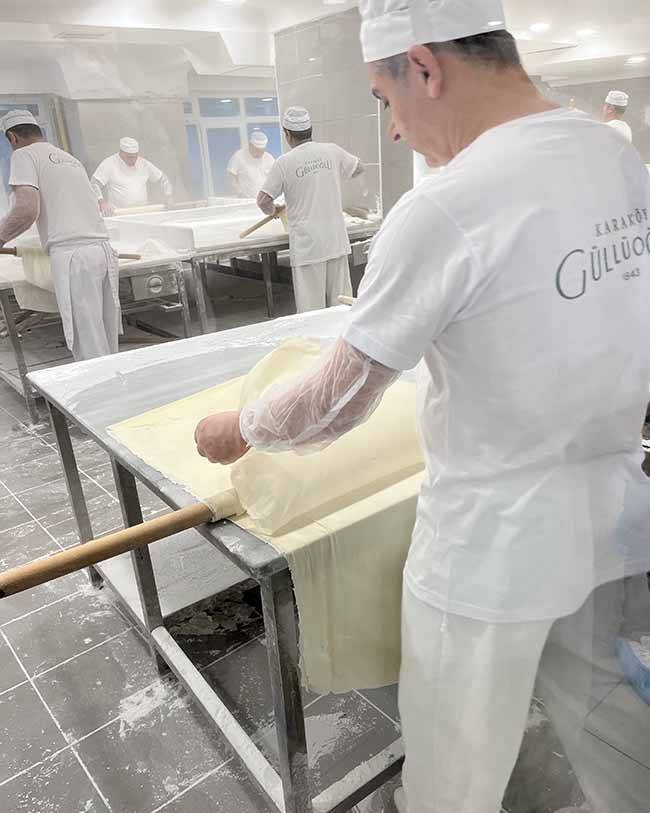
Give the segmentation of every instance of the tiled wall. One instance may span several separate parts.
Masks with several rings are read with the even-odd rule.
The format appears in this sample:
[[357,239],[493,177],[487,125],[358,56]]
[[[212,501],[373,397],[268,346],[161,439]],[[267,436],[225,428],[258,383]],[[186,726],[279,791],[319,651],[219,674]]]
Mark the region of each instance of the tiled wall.
[[[365,175],[347,184],[344,193],[344,203],[374,209],[381,198],[382,182],[386,191],[384,212],[395,200],[393,190],[399,162],[393,159],[386,178],[382,181],[382,153],[378,104],[370,93],[367,68],[363,63],[359,41],[359,16],[356,8],[346,12],[281,31],[275,35],[276,71],[280,109],[296,103],[309,109],[314,123],[315,140],[334,141],[361,158],[366,165]],[[411,187],[411,174],[403,170],[403,191]]]

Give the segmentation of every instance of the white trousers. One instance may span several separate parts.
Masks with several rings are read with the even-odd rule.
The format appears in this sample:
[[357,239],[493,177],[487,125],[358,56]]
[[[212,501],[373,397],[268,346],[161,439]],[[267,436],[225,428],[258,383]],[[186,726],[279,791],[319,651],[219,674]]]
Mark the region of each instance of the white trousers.
[[525,728],[539,662],[552,622],[490,624],[446,613],[419,601],[405,584],[402,615],[402,659],[399,700],[406,757],[403,779],[408,813],[500,813],[502,799],[517,759]]
[[53,283],[63,323],[66,342],[76,361],[94,358],[118,352],[118,337],[121,330],[121,319],[119,295],[119,272],[117,256],[107,241],[64,246],[53,248],[50,254]]
[[315,264],[292,267],[293,285],[297,311],[299,313],[332,307],[338,304],[338,297],[342,295],[352,296],[352,288],[348,260],[348,256],[342,257]]

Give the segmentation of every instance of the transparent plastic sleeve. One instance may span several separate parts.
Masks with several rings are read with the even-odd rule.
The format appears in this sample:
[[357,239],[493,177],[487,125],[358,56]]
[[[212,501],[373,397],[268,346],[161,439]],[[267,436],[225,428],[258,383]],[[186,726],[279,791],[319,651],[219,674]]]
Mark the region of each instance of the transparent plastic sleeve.
[[240,430],[248,445],[261,451],[274,452],[292,451],[308,453],[324,448],[349,431],[367,420],[375,410],[387,388],[398,379],[399,373],[382,365],[355,348],[341,338],[306,375],[270,387],[262,396],[242,409],[240,419]]

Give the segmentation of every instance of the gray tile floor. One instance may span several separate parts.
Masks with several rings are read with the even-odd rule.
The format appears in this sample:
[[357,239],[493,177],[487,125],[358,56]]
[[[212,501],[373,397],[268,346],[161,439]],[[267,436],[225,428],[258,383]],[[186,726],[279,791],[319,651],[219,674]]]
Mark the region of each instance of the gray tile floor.
[[[259,813],[272,810],[221,738],[201,717],[172,677],[159,677],[143,637],[117,606],[109,590],[93,590],[83,574],[74,574],[0,603],[0,812],[12,813],[91,813],[98,810],[125,813],[208,813],[212,811]],[[0,382],[0,570],[12,567],[69,547],[78,541],[67,501],[54,439],[47,426],[29,428],[22,399]],[[175,637],[213,684],[272,762],[277,761],[263,629],[255,601],[239,590],[219,600],[218,613],[237,619],[206,635],[195,617],[209,613],[207,605],[179,615],[170,626]],[[319,791],[399,737],[396,687],[385,689],[322,697],[305,694],[307,732],[315,786]],[[508,813],[549,813],[583,806],[581,786],[542,707],[535,707],[505,804]],[[621,763],[619,769],[638,783],[638,770],[649,776],[650,735],[647,726],[630,736],[621,730],[620,717],[636,702],[620,683],[593,718],[594,741],[601,747],[596,765],[602,765],[609,747]],[[73,436],[93,524],[99,534],[122,526],[108,459],[93,443],[74,431]],[[392,797],[395,780],[358,806],[358,813],[395,813]],[[153,516],[165,508],[153,494],[141,489],[145,515]],[[246,320],[259,321],[264,315],[260,295],[246,310]],[[220,319],[220,327],[229,327],[241,302],[234,296],[227,316]]]

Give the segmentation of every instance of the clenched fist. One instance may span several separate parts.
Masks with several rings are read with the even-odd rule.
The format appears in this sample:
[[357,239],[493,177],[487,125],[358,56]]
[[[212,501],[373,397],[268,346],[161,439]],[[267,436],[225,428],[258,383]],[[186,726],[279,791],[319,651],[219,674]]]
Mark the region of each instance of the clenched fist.
[[239,426],[239,411],[231,411],[208,416],[199,423],[195,431],[195,439],[198,453],[212,463],[231,464],[237,461],[247,452],[249,448],[241,434]]

